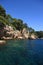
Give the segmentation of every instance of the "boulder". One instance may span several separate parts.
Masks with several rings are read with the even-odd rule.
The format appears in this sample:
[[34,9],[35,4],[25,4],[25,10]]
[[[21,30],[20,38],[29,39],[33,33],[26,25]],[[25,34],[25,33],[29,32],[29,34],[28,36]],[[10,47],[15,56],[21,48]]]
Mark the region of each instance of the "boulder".
[[33,39],[37,39],[37,36],[33,33],[32,33],[30,38]]
[[21,32],[17,30],[15,30],[14,33],[14,38],[18,38],[21,37]]
[[4,40],[0,40],[0,43],[1,45],[6,43],[6,41]]
[[29,30],[25,28],[22,30],[22,34],[24,38],[28,39],[29,37]]

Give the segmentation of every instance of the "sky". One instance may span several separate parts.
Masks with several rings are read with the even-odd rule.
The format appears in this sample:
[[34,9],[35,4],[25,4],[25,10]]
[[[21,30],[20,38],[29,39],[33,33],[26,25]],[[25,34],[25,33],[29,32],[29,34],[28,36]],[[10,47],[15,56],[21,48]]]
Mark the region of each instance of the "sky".
[[25,22],[23,23],[27,23],[28,26],[31,27],[37,31],[40,31],[38,30],[43,31],[43,0],[0,0],[0,5],[2,5],[5,9],[7,14],[9,14],[14,18],[21,19]]

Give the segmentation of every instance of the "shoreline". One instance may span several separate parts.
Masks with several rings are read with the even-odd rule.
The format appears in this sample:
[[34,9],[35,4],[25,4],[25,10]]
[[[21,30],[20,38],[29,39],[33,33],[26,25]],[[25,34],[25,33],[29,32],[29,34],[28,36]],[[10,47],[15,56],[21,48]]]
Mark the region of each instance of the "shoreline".
[[43,40],[43,38],[41,39],[42,38],[32,39],[17,39],[19,38],[13,39],[14,38],[10,39],[4,39],[0,40],[0,45],[6,44],[6,41],[9,40],[40,40],[38,39]]
[[4,40],[0,40],[0,45],[5,44],[7,42]]

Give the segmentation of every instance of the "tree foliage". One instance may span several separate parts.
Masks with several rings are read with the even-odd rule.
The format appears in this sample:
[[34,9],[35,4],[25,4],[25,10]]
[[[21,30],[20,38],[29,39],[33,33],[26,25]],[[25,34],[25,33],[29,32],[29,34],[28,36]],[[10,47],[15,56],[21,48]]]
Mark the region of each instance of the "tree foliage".
[[5,25],[9,25],[13,27],[14,29],[15,31],[15,29],[18,30],[22,31],[24,27],[25,28],[28,29],[31,35],[33,33],[36,35],[40,38],[43,37],[43,31],[35,31],[33,28],[29,27],[28,26],[25,22],[24,24],[24,21],[20,19],[10,17],[12,16],[8,14],[6,14],[6,10],[0,5],[0,29],[4,27]]
[[15,26],[16,29],[18,30],[22,30],[23,28],[27,28],[28,27],[26,23],[22,23],[24,22],[20,19],[13,19],[12,25]]
[[0,5],[0,16],[6,17],[6,12],[4,8]]
[[43,38],[43,31],[36,31],[38,38]]

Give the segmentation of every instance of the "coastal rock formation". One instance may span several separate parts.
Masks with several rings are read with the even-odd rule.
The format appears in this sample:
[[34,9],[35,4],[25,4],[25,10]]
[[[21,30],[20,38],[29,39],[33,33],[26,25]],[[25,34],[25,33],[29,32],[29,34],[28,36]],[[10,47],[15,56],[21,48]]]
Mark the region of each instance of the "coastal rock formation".
[[33,39],[37,39],[38,37],[33,33],[32,33],[30,38]]
[[21,32],[17,30],[15,30],[14,33],[14,38],[19,38],[21,36]]
[[5,31],[5,37],[13,37],[14,32],[13,27],[6,25],[5,29],[4,27]]
[[13,30],[13,27],[11,26],[6,25],[6,27],[4,27],[4,36],[1,38],[6,39],[30,39],[28,38],[32,39],[36,39],[37,37],[33,32],[30,36],[29,30],[25,28],[24,27],[22,31],[17,30]]
[[22,30],[22,36],[26,39],[30,38],[29,37],[29,30],[25,28]]

